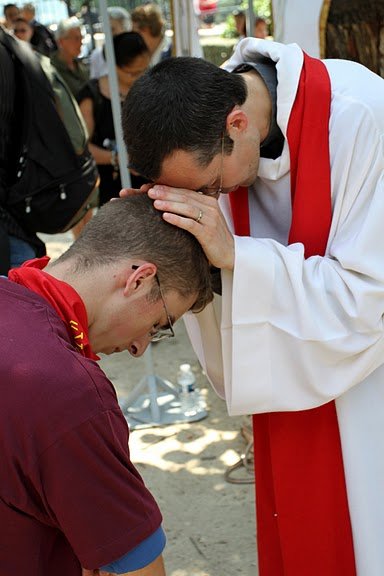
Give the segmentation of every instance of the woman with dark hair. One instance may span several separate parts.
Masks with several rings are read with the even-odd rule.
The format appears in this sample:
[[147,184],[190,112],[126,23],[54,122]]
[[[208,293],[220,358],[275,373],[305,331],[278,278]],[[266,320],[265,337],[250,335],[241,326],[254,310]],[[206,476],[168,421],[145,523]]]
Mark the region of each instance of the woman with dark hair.
[[[118,197],[119,192],[122,187],[119,173],[118,152],[116,145],[112,111],[110,88],[108,76],[103,76],[98,79],[91,80],[80,92],[78,96],[79,105],[88,129],[90,139],[89,148],[98,165],[100,177],[100,206],[114,197]],[[116,63],[116,68],[120,98],[124,100],[134,82],[141,76],[149,65],[150,55],[147,47],[140,34],[133,32],[125,32],[114,36],[113,41]],[[131,173],[132,187],[140,187],[146,180]]]

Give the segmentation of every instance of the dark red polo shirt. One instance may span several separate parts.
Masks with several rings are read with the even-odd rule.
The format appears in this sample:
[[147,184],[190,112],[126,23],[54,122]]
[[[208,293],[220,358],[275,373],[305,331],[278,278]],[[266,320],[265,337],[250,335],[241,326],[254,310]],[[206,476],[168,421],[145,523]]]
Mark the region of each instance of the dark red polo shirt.
[[161,525],[161,515],[157,505],[130,460],[128,445],[128,428],[117,402],[115,390],[96,362],[80,355],[70,342],[65,325],[50,305],[41,297],[27,289],[0,277],[0,576],[81,576],[81,565],[91,570],[120,557],[154,532]]

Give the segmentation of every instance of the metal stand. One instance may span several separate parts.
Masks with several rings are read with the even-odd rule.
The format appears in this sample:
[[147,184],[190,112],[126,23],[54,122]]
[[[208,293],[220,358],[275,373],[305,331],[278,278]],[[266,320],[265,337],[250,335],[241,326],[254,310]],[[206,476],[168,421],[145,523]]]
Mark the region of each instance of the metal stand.
[[201,402],[195,414],[186,416],[182,411],[178,388],[170,382],[162,379],[154,374],[151,345],[147,349],[144,355],[146,363],[146,374],[136,386],[127,399],[120,402],[122,410],[129,424],[131,430],[136,429],[185,422],[191,422],[198,421],[206,417],[209,414]]

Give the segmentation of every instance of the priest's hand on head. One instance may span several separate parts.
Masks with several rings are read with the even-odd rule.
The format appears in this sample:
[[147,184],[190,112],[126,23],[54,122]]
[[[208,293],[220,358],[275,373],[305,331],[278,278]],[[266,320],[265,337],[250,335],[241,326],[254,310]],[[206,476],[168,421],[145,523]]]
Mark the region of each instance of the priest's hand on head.
[[193,234],[201,245],[210,263],[218,268],[233,270],[234,264],[234,238],[228,227],[217,201],[215,197],[205,195],[194,191],[169,187],[162,185],[152,185],[148,191],[149,197],[153,199],[156,208],[164,212],[163,217],[167,222],[184,229]]

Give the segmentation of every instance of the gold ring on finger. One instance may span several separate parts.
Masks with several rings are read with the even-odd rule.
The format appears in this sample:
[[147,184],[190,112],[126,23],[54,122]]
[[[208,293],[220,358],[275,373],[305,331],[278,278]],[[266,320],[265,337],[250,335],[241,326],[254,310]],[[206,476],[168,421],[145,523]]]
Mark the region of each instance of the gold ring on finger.
[[202,210],[200,209],[199,208],[199,213],[196,219],[195,220],[197,223],[200,222],[204,214]]

